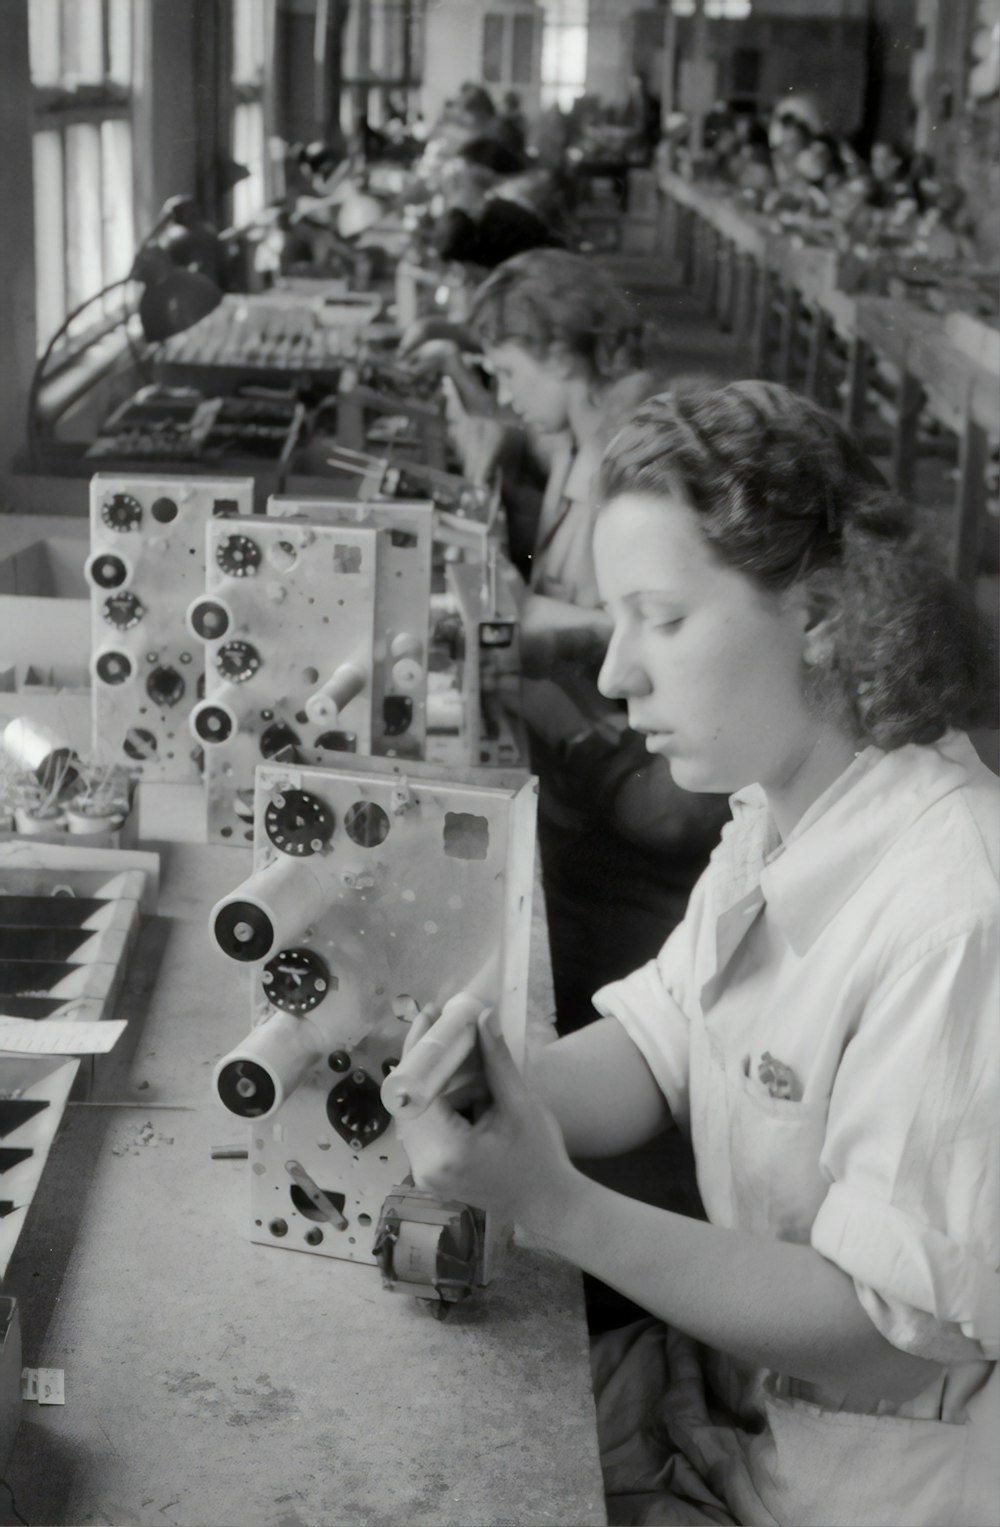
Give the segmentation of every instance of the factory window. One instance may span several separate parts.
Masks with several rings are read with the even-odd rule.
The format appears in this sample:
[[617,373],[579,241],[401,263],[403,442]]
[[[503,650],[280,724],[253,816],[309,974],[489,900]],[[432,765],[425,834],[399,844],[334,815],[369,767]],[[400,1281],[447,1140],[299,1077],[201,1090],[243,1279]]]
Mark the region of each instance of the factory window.
[[[132,55],[132,0],[29,0],[29,39],[33,105],[33,153],[37,344],[40,352],[69,314],[88,299],[128,273],[135,240],[133,207],[131,97]],[[123,299],[121,289],[87,306],[68,333],[73,343],[120,315]]]
[[232,69],[233,110],[231,131],[232,154],[235,161],[249,172],[233,189],[233,221],[237,226],[246,224],[266,203],[269,193],[267,106],[268,72],[272,66],[274,9],[273,0],[233,0]]
[[541,103],[543,108],[555,106],[567,111],[586,88],[588,22],[588,0],[542,0],[544,12],[541,64]]
[[483,19],[481,72],[484,83],[498,89],[530,86],[534,76],[535,31],[536,17],[533,12],[500,9],[487,12]]

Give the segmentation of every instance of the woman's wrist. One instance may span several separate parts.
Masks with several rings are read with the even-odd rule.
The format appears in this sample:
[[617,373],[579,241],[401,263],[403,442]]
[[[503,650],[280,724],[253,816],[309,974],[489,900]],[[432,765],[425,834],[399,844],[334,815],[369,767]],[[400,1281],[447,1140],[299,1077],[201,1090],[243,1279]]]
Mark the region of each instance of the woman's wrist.
[[517,1216],[517,1222],[530,1236],[532,1240],[572,1260],[577,1240],[577,1226],[584,1209],[587,1188],[590,1181],[567,1157],[554,1171],[536,1176]]

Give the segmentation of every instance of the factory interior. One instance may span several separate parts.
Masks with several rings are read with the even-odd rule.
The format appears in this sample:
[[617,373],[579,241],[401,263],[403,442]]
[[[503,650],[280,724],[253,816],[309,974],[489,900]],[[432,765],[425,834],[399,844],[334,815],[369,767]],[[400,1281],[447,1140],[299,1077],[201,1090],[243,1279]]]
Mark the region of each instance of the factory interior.
[[0,1522],[52,1527],[506,1527],[624,1523],[850,1527],[1000,1526],[1000,1022],[1000,685],[1000,0],[2,0],[0,7],[0,1471]]

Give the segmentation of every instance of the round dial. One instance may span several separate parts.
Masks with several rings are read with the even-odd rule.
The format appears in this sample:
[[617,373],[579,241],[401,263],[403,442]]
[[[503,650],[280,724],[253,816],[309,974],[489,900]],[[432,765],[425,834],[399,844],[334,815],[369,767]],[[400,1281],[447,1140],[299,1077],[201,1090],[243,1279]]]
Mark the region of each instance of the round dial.
[[332,813],[318,797],[307,792],[290,788],[272,797],[265,811],[264,825],[269,839],[277,849],[294,856],[306,856],[321,849],[333,834],[334,820]]
[[257,649],[249,642],[242,640],[234,640],[226,643],[217,650],[214,660],[218,671],[224,678],[240,684],[254,676],[262,664]]
[[261,552],[259,546],[248,536],[241,534],[234,534],[221,541],[216,550],[216,560],[219,567],[228,575],[234,577],[246,577],[254,574],[261,563]]
[[322,1002],[330,986],[329,968],[318,955],[307,949],[294,948],[281,951],[264,966],[262,981],[268,999],[274,1006],[292,1014],[301,1015],[311,1011]]
[[145,609],[138,597],[133,592],[123,591],[108,597],[104,602],[102,613],[105,622],[117,629],[123,631],[131,629],[142,619]]
[[103,504],[101,511],[102,520],[109,529],[122,532],[130,532],[136,530],[141,522],[142,510],[140,503],[130,494],[121,492],[115,494]]

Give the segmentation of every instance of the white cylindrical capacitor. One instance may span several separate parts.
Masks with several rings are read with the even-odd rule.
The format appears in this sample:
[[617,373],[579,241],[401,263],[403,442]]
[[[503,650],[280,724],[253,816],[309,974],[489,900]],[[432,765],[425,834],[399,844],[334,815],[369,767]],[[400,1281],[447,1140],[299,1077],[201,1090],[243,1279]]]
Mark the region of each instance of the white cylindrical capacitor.
[[394,660],[410,658],[418,662],[422,659],[424,645],[420,638],[412,633],[404,631],[397,634],[390,643],[390,654]]
[[341,712],[365,687],[366,675],[355,663],[347,662],[340,664],[323,686],[305,701],[305,712],[310,722],[316,725],[329,725],[335,723]]
[[127,587],[133,577],[134,569],[131,559],[120,552],[94,551],[87,558],[84,569],[86,578],[91,585],[102,590],[109,591],[121,589]]
[[67,740],[57,732],[30,716],[12,719],[3,730],[3,747],[9,758],[21,769],[34,775],[47,789],[58,783],[61,795],[79,777],[79,760]]
[[220,948],[232,958],[244,962],[262,960],[275,950],[301,944],[304,930],[317,920],[326,908],[327,896],[316,876],[302,860],[282,854],[263,869],[256,872],[216,904],[210,915],[210,925]]
[[185,620],[188,630],[198,641],[212,641],[220,639],[230,632],[233,626],[233,615],[230,607],[224,599],[214,594],[202,594],[192,601],[185,614]]
[[217,1063],[213,1075],[213,1084],[220,1099],[230,1111],[244,1118],[266,1118],[280,1108],[322,1054],[324,1046],[321,1034],[308,1019],[277,1011],[252,1030],[243,1042]]
[[227,742],[239,731],[239,719],[237,711],[226,699],[235,686],[225,686],[219,693],[198,702],[192,709],[189,716],[189,728],[194,738],[204,746],[216,746]]
[[440,1016],[384,1081],[381,1090],[382,1101],[389,1113],[397,1117],[414,1118],[420,1116],[445,1087],[475,1048],[478,1034],[477,1021],[489,1008],[467,990],[457,994],[444,1004]]
[[424,672],[422,665],[414,659],[404,657],[393,663],[390,676],[391,680],[391,687],[395,690],[406,693],[415,689],[419,686],[423,678]]

